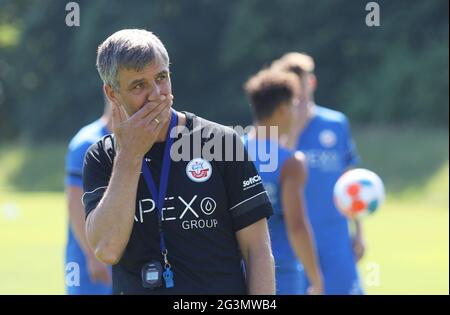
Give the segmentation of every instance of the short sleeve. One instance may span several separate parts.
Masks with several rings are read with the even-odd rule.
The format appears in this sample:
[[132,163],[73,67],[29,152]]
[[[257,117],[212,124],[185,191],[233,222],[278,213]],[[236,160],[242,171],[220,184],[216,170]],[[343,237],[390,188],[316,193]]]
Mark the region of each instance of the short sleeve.
[[234,133],[232,135],[236,150],[233,161],[224,161],[225,165],[225,170],[224,179],[228,197],[229,211],[232,218],[234,231],[237,231],[250,225],[258,221],[263,218],[269,218],[273,213],[273,209],[268,197],[268,195],[262,183],[262,179],[259,175],[253,163],[248,157],[247,151],[243,144],[241,139]]
[[343,121],[344,135],[344,162],[345,168],[356,166],[360,161],[355,142],[352,136],[349,123],[346,117],[345,116]]
[[82,199],[83,204],[85,208],[86,218],[90,212],[96,208],[108,186],[112,170],[112,156],[105,147],[105,142],[111,137],[107,136],[100,141],[90,147],[87,152],[84,159],[83,174],[83,187],[84,193]]

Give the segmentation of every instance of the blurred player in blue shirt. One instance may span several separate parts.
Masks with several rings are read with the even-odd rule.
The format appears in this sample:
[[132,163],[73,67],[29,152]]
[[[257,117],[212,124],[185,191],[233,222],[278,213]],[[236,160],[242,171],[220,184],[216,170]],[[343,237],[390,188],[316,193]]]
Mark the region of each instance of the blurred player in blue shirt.
[[[324,278],[325,294],[363,294],[357,270],[356,262],[363,256],[365,248],[362,236],[362,227],[359,221],[354,221],[354,236],[350,235],[348,220],[338,212],[333,202],[333,188],[340,175],[357,164],[359,158],[351,134],[347,119],[344,114],[315,104],[314,97],[317,82],[314,72],[314,61],[310,56],[298,53],[288,53],[272,64],[272,68],[296,74],[300,79],[301,85],[305,93],[301,94],[295,110],[295,122],[290,134],[285,143],[289,147],[302,151],[306,156],[309,174],[305,192],[307,208],[317,246],[320,263]],[[304,291],[308,286],[308,280],[304,274]]]
[[278,136],[289,132],[293,121],[294,102],[296,102],[301,91],[298,78],[294,74],[278,71],[262,70],[250,79],[245,85],[245,90],[250,101],[256,129],[244,137],[244,143],[258,170],[261,178],[254,178],[254,182],[262,180],[274,208],[274,215],[268,220],[275,265],[277,294],[302,294],[307,292],[303,288],[303,268],[298,259],[302,260],[306,273],[311,281],[307,294],[323,294],[322,277],[315,249],[314,241],[304,205],[303,196],[303,189],[307,174],[304,155],[299,152],[295,152],[278,145]]
[[87,244],[85,233],[85,215],[84,208],[81,201],[82,197],[82,170],[85,153],[91,145],[95,143],[102,137],[110,133],[111,127],[111,109],[105,98],[105,107],[103,116],[94,122],[84,127],[74,136],[70,142],[66,156],[65,177],[65,188],[69,214],[69,222],[68,235],[66,249],[66,266],[71,266],[70,263],[76,263],[79,267],[79,286],[76,280],[74,285],[66,280],[66,292],[70,295],[84,295],[88,294],[103,295],[112,293],[111,282],[111,272],[110,267],[97,260],[94,254]]

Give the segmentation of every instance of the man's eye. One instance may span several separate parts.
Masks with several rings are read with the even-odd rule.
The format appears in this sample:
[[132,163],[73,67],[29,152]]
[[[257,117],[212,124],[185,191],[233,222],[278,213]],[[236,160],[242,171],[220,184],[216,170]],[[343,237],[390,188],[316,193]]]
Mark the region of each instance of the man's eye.
[[135,89],[141,89],[145,86],[144,85],[143,83],[141,83],[137,84],[134,88]]
[[163,81],[163,80],[167,79],[168,75],[167,77],[167,74],[163,74],[159,76],[158,79],[159,81]]

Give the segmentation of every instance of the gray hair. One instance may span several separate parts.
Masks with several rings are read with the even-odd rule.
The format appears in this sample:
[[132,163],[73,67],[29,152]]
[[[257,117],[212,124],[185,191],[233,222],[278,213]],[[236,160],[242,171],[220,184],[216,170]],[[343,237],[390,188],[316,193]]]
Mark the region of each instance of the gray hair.
[[167,67],[169,64],[169,57],[166,48],[157,36],[147,30],[135,29],[125,29],[117,32],[108,37],[98,48],[96,66],[100,76],[104,84],[111,86],[114,90],[119,91],[119,80],[118,73],[120,68],[129,69],[139,71],[156,59],[164,62]]

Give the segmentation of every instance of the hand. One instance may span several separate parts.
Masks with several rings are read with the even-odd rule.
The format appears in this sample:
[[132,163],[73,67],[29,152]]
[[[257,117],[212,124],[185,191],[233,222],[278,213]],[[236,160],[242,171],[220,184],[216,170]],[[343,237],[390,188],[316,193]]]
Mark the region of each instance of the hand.
[[324,293],[323,282],[321,274],[320,274],[315,281],[311,281],[311,285],[308,287],[307,292],[308,295],[323,295]]
[[91,282],[96,283],[102,283],[105,285],[111,285],[112,281],[108,265],[105,264],[99,261],[94,257],[88,257],[86,258],[87,262],[88,274],[91,281]]
[[354,236],[352,240],[353,251],[355,256],[356,262],[358,262],[364,255],[366,248],[364,240],[363,240],[361,235],[358,234]]
[[[142,158],[146,152],[148,152],[156,140],[161,130],[170,118],[171,114],[170,108],[173,102],[173,95],[165,96],[162,95],[159,101],[149,101],[140,109],[134,114],[129,119],[122,106],[113,102],[112,113],[112,126],[116,139],[117,151],[124,151],[128,155],[133,157]],[[155,119],[159,120],[159,124]]]
[[307,290],[307,295],[323,295],[323,288],[321,286],[317,286],[311,285]]

